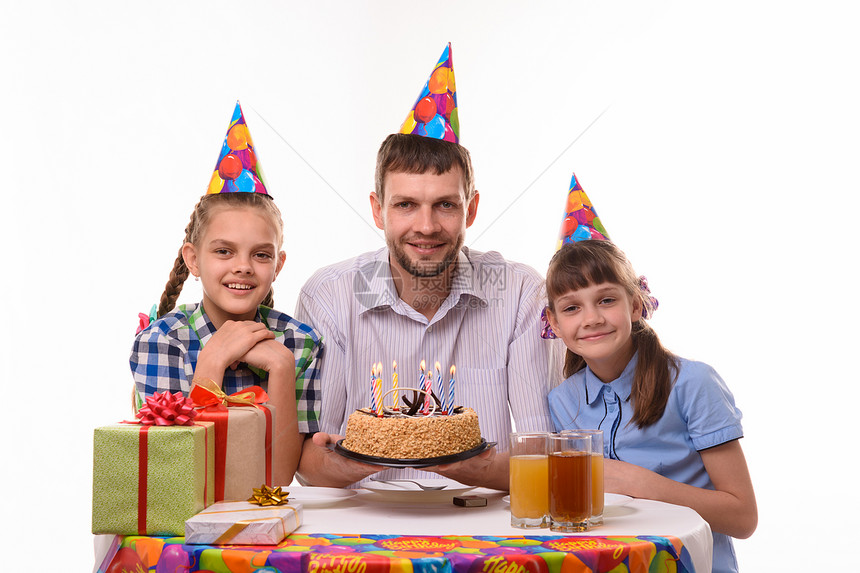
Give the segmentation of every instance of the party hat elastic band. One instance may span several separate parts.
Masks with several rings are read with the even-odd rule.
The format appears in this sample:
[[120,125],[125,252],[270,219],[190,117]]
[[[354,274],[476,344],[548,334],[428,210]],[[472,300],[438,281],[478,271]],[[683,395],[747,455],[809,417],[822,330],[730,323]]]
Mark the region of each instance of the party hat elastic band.
[[207,193],[211,194],[241,192],[253,192],[268,195],[262,170],[257,158],[256,151],[239,102],[237,101],[215,168],[210,181]]
[[400,133],[416,135],[459,143],[459,126],[456,87],[452,61],[451,43],[448,43],[428,80],[400,128]]

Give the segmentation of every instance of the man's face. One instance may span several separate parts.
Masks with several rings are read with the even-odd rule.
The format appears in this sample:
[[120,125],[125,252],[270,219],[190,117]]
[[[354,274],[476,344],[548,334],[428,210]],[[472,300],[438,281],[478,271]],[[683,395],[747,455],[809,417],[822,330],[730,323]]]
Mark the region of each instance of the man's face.
[[429,173],[418,174],[394,172],[386,175],[384,183],[384,203],[380,203],[376,193],[370,194],[373,214],[377,227],[384,230],[387,244],[392,255],[390,264],[416,277],[432,277],[443,273],[457,258],[464,241],[466,228],[472,225],[476,214],[479,197],[477,193],[467,203],[460,168],[456,167],[440,175]]

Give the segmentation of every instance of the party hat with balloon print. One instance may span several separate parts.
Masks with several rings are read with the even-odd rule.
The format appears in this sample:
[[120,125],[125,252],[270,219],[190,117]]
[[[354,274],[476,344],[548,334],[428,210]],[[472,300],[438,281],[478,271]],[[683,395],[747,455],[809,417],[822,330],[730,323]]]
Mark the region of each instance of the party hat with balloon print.
[[608,240],[608,235],[590,200],[577,179],[574,173],[571,180],[565,208],[565,212],[557,245],[556,250],[560,249],[565,244],[589,239]]
[[268,195],[265,180],[257,156],[254,144],[247,126],[240,103],[237,101],[215,168],[210,181],[207,193],[211,194],[241,192],[257,193]]
[[[556,252],[565,244],[591,239],[600,240],[609,240],[608,234],[602,224],[596,212],[592,203],[581,186],[574,173],[571,179],[559,237],[556,248]],[[553,339],[557,337],[553,332],[546,315],[548,309],[544,308],[541,314],[541,337],[547,339]]]
[[456,86],[452,61],[451,43],[448,43],[412,108],[400,128],[400,133],[419,135],[425,137],[459,143],[459,125]]

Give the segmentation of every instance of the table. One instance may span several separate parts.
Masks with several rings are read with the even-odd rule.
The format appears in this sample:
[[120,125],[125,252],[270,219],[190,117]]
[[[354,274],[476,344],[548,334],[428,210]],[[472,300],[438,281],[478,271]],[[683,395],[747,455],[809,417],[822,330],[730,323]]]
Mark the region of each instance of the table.
[[[605,524],[586,533],[561,535],[546,529],[526,530],[510,527],[509,505],[503,499],[505,492],[478,488],[467,493],[488,498],[487,507],[459,507],[447,500],[428,503],[389,501],[381,494],[359,489],[354,497],[323,507],[305,506],[303,524],[279,546],[245,548],[235,545],[212,551],[225,554],[236,561],[243,552],[256,551],[254,565],[263,567],[262,571],[298,573],[428,573],[442,571],[449,573],[571,573],[575,571],[610,570],[627,549],[630,553],[656,555],[661,551],[680,559],[678,570],[686,569],[700,573],[710,573],[712,557],[712,537],[709,525],[692,509],[650,500],[636,499],[623,506],[609,506],[605,513]],[[172,552],[177,555],[184,549],[202,546],[182,546],[183,538],[160,538],[130,537],[114,541],[133,548],[143,559],[144,571],[153,563],[153,553]],[[196,564],[217,572],[254,571],[259,569],[245,565],[232,567],[219,556],[216,560]],[[99,568],[112,536],[102,536],[101,547],[97,552],[96,571],[110,571],[106,563]],[[591,548],[591,557],[581,559],[594,569],[586,568],[571,552]],[[303,562],[296,557],[297,551],[305,554]],[[166,570],[161,562],[154,571]]]

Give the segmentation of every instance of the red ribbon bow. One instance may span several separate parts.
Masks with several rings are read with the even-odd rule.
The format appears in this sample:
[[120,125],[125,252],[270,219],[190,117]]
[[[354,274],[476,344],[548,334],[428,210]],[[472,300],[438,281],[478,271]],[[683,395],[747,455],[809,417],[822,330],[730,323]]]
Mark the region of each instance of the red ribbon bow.
[[254,406],[268,401],[268,394],[259,386],[254,385],[229,395],[210,380],[195,380],[190,396],[195,408],[211,410],[234,406]]
[[199,413],[194,409],[192,401],[180,392],[172,394],[168,392],[156,392],[151,396],[146,397],[145,404],[136,414],[140,424],[150,426],[193,425],[193,418]]

